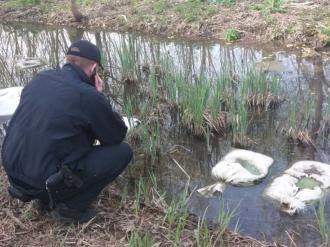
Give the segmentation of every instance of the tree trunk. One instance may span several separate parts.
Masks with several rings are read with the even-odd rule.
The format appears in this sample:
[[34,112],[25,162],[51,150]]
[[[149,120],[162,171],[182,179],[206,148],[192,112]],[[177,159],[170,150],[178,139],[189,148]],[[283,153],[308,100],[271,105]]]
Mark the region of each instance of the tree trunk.
[[76,0],[71,0],[71,10],[73,15],[76,22],[81,22],[85,17],[79,10],[78,6],[76,2]]

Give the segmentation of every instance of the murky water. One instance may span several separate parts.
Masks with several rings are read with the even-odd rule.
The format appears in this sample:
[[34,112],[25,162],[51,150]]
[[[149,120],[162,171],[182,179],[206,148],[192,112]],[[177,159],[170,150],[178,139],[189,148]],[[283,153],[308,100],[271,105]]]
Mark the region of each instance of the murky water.
[[[250,67],[262,67],[282,78],[282,93],[286,100],[276,111],[266,113],[256,118],[248,133],[257,142],[250,149],[273,157],[275,161],[268,176],[260,183],[251,187],[243,187],[227,186],[223,198],[215,197],[206,199],[193,192],[190,204],[190,211],[199,215],[205,215],[208,219],[216,220],[222,199],[233,209],[237,206],[237,213],[232,222],[231,228],[238,227],[240,233],[250,235],[259,239],[274,240],[289,244],[291,238],[300,246],[316,246],[321,242],[316,227],[314,206],[308,207],[306,211],[293,216],[281,213],[277,205],[263,196],[264,189],[275,178],[296,161],[304,159],[311,159],[329,163],[330,151],[328,138],[319,137],[315,139],[315,147],[302,147],[288,142],[278,131],[282,123],[288,119],[288,102],[295,102],[298,106],[308,99],[313,99],[313,128],[315,132],[319,129],[329,93],[330,83],[330,51],[306,58],[301,53],[272,47],[265,48],[245,47],[234,45],[224,45],[212,42],[189,42],[182,40],[161,39],[133,34],[122,34],[107,32],[94,32],[61,28],[49,29],[37,26],[18,26],[3,24],[0,28],[0,88],[26,84],[36,72],[46,68],[57,68],[63,65],[65,52],[72,41],[83,38],[93,41],[103,49],[104,60],[110,72],[108,83],[111,88],[111,94],[116,96],[116,102],[122,103],[122,95],[130,91],[122,83],[118,83],[121,79],[121,68],[118,50],[125,44],[131,44],[134,48],[137,71],[146,65],[156,65],[166,57],[170,57],[177,68],[192,77],[202,75],[217,76],[227,65],[238,74]],[[209,151],[205,141],[179,132],[175,121],[167,120],[167,138],[163,139],[164,151],[179,144],[192,152],[182,151],[177,160],[190,177],[191,189],[212,183],[209,170],[231,149],[231,142],[225,138],[212,138]],[[156,170],[164,189],[169,190],[169,195],[178,192],[187,181],[187,177],[170,158],[166,157],[161,162]],[[17,65],[22,57],[30,57],[42,59],[43,65],[29,69],[20,69]],[[327,210],[328,221],[330,224],[330,206]]]

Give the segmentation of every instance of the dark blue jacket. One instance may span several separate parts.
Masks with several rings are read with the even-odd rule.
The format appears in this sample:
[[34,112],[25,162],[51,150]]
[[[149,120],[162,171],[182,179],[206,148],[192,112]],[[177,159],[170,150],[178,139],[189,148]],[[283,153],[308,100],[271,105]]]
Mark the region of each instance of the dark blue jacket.
[[43,188],[46,179],[57,171],[62,163],[71,163],[78,160],[90,151],[95,140],[99,140],[102,145],[113,145],[122,142],[126,135],[127,129],[121,117],[117,112],[113,111],[111,106],[104,96],[96,90],[91,81],[79,66],[72,64],[67,64],[60,70],[51,70],[42,72],[36,75],[27,86],[23,89],[19,105],[11,120],[3,145],[2,154],[3,164],[8,176],[37,188]]

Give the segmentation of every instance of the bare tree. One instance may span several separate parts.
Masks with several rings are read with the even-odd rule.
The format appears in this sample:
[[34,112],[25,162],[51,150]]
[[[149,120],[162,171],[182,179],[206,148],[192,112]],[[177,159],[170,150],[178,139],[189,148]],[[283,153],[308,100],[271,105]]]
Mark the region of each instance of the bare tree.
[[76,0],[71,0],[71,10],[73,15],[76,22],[80,22],[84,20],[86,20],[86,16],[83,15],[80,11],[78,6],[76,2]]

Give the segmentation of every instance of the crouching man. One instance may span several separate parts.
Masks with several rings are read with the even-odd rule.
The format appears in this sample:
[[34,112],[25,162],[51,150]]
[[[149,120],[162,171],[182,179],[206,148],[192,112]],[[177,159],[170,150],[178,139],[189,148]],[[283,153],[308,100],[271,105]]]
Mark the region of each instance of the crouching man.
[[[96,214],[92,206],[101,190],[122,173],[132,158],[132,151],[129,145],[123,141],[126,135],[127,128],[121,116],[113,110],[110,104],[102,94],[103,82],[98,73],[101,63],[101,54],[99,49],[93,44],[83,39],[72,44],[69,48],[66,55],[66,63],[62,69],[44,71],[36,75],[22,91],[20,103],[10,122],[3,145],[2,152],[3,165],[10,183],[9,194],[25,202],[35,200],[50,211],[53,217],[65,223],[82,223],[91,220]],[[99,139],[100,145],[94,147],[93,142]]]

